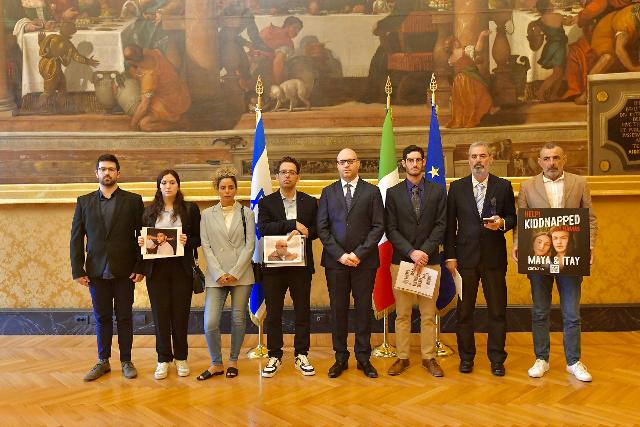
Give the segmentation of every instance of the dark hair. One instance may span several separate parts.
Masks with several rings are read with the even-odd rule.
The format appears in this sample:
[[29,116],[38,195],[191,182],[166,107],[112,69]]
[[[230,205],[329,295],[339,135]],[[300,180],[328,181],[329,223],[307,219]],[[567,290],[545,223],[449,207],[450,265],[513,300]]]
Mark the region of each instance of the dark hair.
[[296,167],[296,173],[299,174],[300,172],[301,167],[299,162],[294,158],[289,156],[283,156],[278,162],[277,168],[277,172],[279,172],[280,166],[284,163],[286,162],[294,164]]
[[567,245],[565,253],[566,255],[570,254],[574,251],[575,243],[575,239],[574,234],[567,230],[561,226],[555,226],[550,229],[548,234],[551,236],[551,253],[550,251],[551,256],[556,256],[557,252],[553,244],[553,236],[552,236],[554,232],[564,232],[568,233],[568,238]]
[[224,167],[217,170],[213,180],[213,184],[214,184],[216,189],[218,189],[221,181],[224,179],[228,178],[232,180],[237,188],[237,177],[236,179],[237,172],[235,168],[229,167]]
[[99,163],[102,162],[109,161],[107,162],[112,162],[116,164],[116,170],[119,171],[120,169],[120,165],[118,160],[115,155],[111,154],[103,154],[98,157],[98,158],[96,162],[96,171],[99,167]]
[[[171,175],[177,180],[178,187],[180,187],[180,179],[178,174],[175,170],[169,169],[165,169],[159,173],[156,180],[157,188],[154,198],[151,204],[145,208],[143,215],[143,222],[146,224],[151,216],[157,218],[163,210],[165,205],[162,193],[160,189],[160,185],[164,176]],[[187,206],[183,194],[179,188],[178,189],[175,201],[174,200],[173,212],[171,216],[172,221],[176,221],[177,217],[184,218],[187,211]]]
[[537,0],[536,5],[535,3],[535,8],[539,13],[543,13],[546,11],[553,10],[554,6],[552,4],[550,0]]
[[410,145],[406,147],[405,147],[403,151],[402,161],[403,160],[407,161],[406,160],[408,155],[412,152],[416,152],[416,151],[420,153],[422,158],[424,159],[425,155],[424,151],[422,148],[415,145]]
[[139,45],[135,44],[130,44],[126,46],[124,50],[128,50],[127,49],[131,51],[131,55],[130,55],[124,59],[127,59],[132,60],[138,62],[142,60],[144,56],[143,54],[143,50]]
[[292,25],[298,24],[301,28],[303,28],[303,24],[302,20],[294,16],[288,16],[284,21],[282,28]]

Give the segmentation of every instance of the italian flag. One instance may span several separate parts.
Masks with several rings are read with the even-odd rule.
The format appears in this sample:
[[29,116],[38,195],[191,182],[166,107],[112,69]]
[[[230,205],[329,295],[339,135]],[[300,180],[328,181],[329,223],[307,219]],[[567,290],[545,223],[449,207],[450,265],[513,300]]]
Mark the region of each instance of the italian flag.
[[[380,261],[380,266],[377,270],[373,293],[373,306],[376,318],[381,318],[385,310],[392,310],[395,302],[392,290],[392,279],[390,269],[393,250],[391,243],[387,239],[384,234],[378,246]],[[399,183],[399,175],[397,166],[395,142],[392,121],[391,109],[387,109],[386,116],[383,127],[380,151],[378,185],[384,202],[386,203],[386,190]]]

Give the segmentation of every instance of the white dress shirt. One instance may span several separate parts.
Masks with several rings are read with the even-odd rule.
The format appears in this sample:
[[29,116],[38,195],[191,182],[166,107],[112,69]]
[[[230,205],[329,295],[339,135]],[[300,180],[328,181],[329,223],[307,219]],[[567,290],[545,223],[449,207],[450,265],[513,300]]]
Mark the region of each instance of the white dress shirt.
[[542,177],[547,197],[552,208],[564,208],[564,171],[561,176],[554,181],[544,176]]
[[351,192],[352,196],[353,196],[356,187],[359,181],[359,176],[357,176],[350,182],[348,182],[341,178],[341,183],[344,197],[345,196],[346,197],[347,192],[346,185],[349,184],[351,185]]
[[289,199],[284,196],[280,190],[280,195],[282,199],[284,207],[287,220],[297,220],[297,209],[296,202],[297,192],[294,192],[293,196]]

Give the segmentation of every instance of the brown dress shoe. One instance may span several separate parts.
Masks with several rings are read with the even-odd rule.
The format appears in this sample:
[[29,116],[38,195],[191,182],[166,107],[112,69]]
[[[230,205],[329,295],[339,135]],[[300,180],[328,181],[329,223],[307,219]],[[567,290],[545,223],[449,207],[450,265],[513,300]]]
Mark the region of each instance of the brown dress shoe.
[[422,361],[422,365],[429,373],[435,377],[443,377],[444,375],[443,371],[434,357],[431,359],[423,359]]
[[389,369],[388,371],[388,375],[392,376],[396,376],[403,372],[404,371],[409,367],[410,363],[408,359],[401,359],[399,357]]

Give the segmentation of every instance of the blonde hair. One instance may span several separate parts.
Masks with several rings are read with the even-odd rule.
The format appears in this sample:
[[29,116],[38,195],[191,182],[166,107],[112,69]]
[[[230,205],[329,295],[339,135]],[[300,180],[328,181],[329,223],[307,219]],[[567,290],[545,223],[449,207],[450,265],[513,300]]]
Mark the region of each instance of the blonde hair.
[[213,183],[216,189],[219,188],[220,182],[224,179],[228,178],[232,180],[237,188],[237,180],[236,176],[239,172],[233,167],[229,166],[225,166],[218,169],[214,175],[213,179]]

